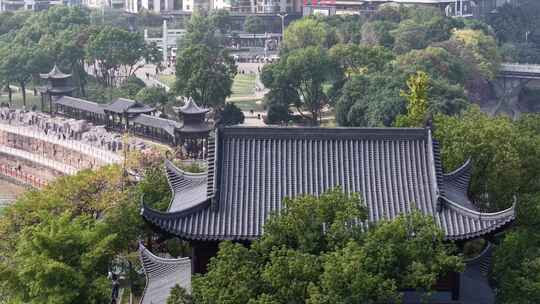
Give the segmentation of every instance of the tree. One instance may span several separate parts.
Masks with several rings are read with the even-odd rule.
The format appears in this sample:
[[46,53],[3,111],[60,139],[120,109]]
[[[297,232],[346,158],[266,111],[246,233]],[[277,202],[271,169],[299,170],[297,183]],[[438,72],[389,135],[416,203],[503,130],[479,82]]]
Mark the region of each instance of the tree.
[[104,86],[109,87],[116,85],[118,76],[130,77],[141,67],[140,62],[143,58],[148,62],[157,62],[161,61],[156,45],[147,45],[144,40],[143,36],[139,33],[132,33],[118,28],[104,27],[90,34],[86,54],[87,59],[92,65],[97,78]]
[[187,30],[185,34],[179,42],[179,49],[185,48],[195,44],[201,44],[213,49],[219,49],[223,46],[224,34],[228,32],[231,28],[231,25],[229,19],[228,12],[223,10],[217,10],[219,11],[214,11],[209,14],[200,11],[193,13],[186,27]]
[[367,46],[383,46],[391,49],[394,43],[394,39],[390,33],[390,31],[396,28],[397,24],[392,22],[382,21],[377,20],[364,23],[361,30],[361,44]]
[[496,42],[493,37],[486,35],[482,32],[477,30],[463,29],[454,31],[450,40],[456,42],[460,45],[462,50],[461,53],[469,51],[472,55],[475,63],[482,76],[489,80],[494,79],[498,70],[501,61],[501,57],[498,51]]
[[237,107],[234,103],[229,103],[225,104],[223,111],[220,113],[221,117],[219,121],[219,124],[224,126],[242,124],[244,121],[244,115],[241,109]]
[[280,101],[274,101],[268,97],[268,93],[266,97],[266,103],[268,106],[267,116],[265,122],[268,124],[279,124],[288,123],[291,115],[288,104],[279,102]]
[[210,106],[219,112],[225,104],[225,99],[231,95],[231,91],[233,80],[237,72],[237,68],[231,56],[221,43],[220,32],[217,26],[222,18],[215,15],[206,16],[198,14],[194,14],[191,18],[187,29],[187,33],[180,43],[181,47],[181,51],[178,57],[176,65],[176,81],[174,87],[175,93],[185,96],[191,97],[203,106]]
[[160,87],[144,87],[136,94],[135,99],[146,104],[151,105],[157,105],[161,104],[162,105],[167,103],[169,99],[169,96],[165,89]]
[[398,54],[402,54],[414,49],[422,49],[426,47],[429,42],[427,38],[427,34],[428,30],[425,24],[418,23],[418,22],[412,19],[408,19],[398,24],[397,28],[390,33],[394,38],[394,51]]
[[12,261],[17,266],[6,271],[1,277],[9,276],[14,286],[15,298],[32,303],[91,303],[108,301],[108,281],[104,276],[100,277],[100,273],[106,273],[108,262],[112,259],[114,251],[112,249],[115,235],[105,235],[101,224],[95,223],[91,219],[84,217],[73,217],[67,212],[58,217],[50,217],[34,227],[28,227],[23,230]]
[[233,60],[224,49],[214,50],[202,44],[195,44],[183,49],[177,60],[176,67],[176,75],[175,90],[179,95],[191,97],[203,106],[210,106],[220,110],[225,104],[225,99],[232,94],[231,90],[234,77],[237,73],[237,69]]
[[[491,117],[483,113],[476,107],[471,107],[469,110],[457,116],[435,115],[435,137],[441,144],[442,149],[441,153],[442,161],[447,172],[457,168],[469,158],[473,161],[472,179],[469,192],[477,205],[489,211],[498,211],[511,206],[515,198],[519,197],[520,193],[531,193],[539,190],[538,182],[538,159],[540,159],[540,137],[537,131],[524,125],[533,125],[529,117],[524,118],[527,122],[523,121],[514,123],[509,119],[501,116]],[[539,120],[536,115],[534,120]]]
[[538,233],[540,210],[540,193],[536,193],[520,196],[520,201],[517,207],[517,227],[506,233],[500,245],[496,247],[494,258],[494,269],[492,273],[497,289],[497,301],[501,303],[534,303],[540,296],[540,279],[538,272],[540,265],[540,252],[538,249],[540,245],[540,234]]
[[175,285],[171,290],[170,295],[167,300],[166,304],[192,304],[193,302],[192,297],[188,294],[186,290],[178,285]]
[[395,123],[397,127],[423,127],[426,121],[428,112],[428,92],[430,88],[429,85],[429,76],[424,72],[420,71],[411,76],[407,81],[408,92],[402,91],[400,94],[407,99],[407,114],[398,116]]
[[27,85],[32,79],[32,77],[47,69],[49,60],[46,53],[34,44],[24,46],[14,42],[5,46],[3,50],[0,50],[0,54],[4,54],[0,60],[0,74],[6,83],[17,84],[20,88],[22,95],[24,108],[26,105],[26,89]]
[[[263,83],[271,85],[270,90],[275,92],[272,94],[281,95],[287,93],[289,88],[295,91],[299,98],[295,100],[295,105],[300,115],[308,120],[313,124],[318,124],[323,106],[328,103],[328,97],[323,89],[324,84],[331,81],[336,74],[336,66],[326,51],[320,47],[313,46],[302,49],[298,49],[290,52],[287,56],[263,71]],[[304,114],[304,110],[308,111],[309,115]],[[284,86],[283,82],[288,83]]]
[[502,42],[526,42],[527,33],[535,30],[535,24],[538,25],[534,18],[532,20],[528,17],[535,16],[534,12],[540,12],[540,7],[535,8],[528,5],[518,5],[505,4],[498,8],[496,14],[488,14],[487,23],[491,25],[495,33],[498,40]]
[[288,81],[288,77],[281,64],[273,64],[265,65],[262,70],[261,76],[261,80],[266,87],[271,89],[264,97],[265,104],[268,106],[267,118],[267,122],[271,124],[288,122],[290,117],[290,112],[289,107],[293,104],[299,103],[300,98],[292,83]]
[[401,302],[401,294],[397,291],[407,289],[415,289],[421,291],[429,291],[440,277],[444,277],[448,273],[463,270],[463,264],[460,257],[451,254],[455,249],[451,245],[444,243],[444,234],[437,226],[432,217],[423,215],[418,211],[414,211],[410,214],[403,214],[390,222],[379,223],[378,227],[367,232],[361,244],[350,242],[344,248],[332,253],[325,259],[323,272],[320,285],[311,295],[312,303],[378,303]]
[[432,79],[435,78],[445,79],[454,84],[464,84],[467,78],[467,69],[463,60],[441,47],[431,46],[421,50],[414,50],[397,57],[397,66],[400,71],[407,74],[413,74],[420,70],[429,74]]
[[249,15],[251,16],[246,17],[245,21],[244,22],[244,30],[247,32],[254,34],[259,34],[264,33],[265,29],[265,24],[261,17]]
[[[0,298],[10,303],[106,303],[110,298],[110,281],[106,278],[110,260],[119,255],[126,257],[134,264],[138,261],[138,239],[154,240],[153,233],[140,216],[140,196],[136,186],[125,185],[122,172],[118,166],[107,166],[94,171],[84,170],[73,176],[60,177],[40,191],[29,191],[13,203],[3,208],[0,218]],[[165,188],[158,186],[159,182],[153,181],[154,191],[160,191],[159,195],[146,197],[145,201],[151,203],[150,199],[161,200],[163,195],[170,195],[169,191],[158,190],[168,188],[164,174],[161,178]],[[130,276],[134,292],[140,291],[140,276]]]
[[335,107],[336,119],[339,125],[344,126],[353,126],[372,127],[391,126],[397,116],[405,110],[405,102],[404,98],[400,96],[400,91],[404,85],[405,81],[405,77],[400,73],[390,69],[381,72],[365,75],[356,75],[344,84],[341,94],[337,100]]
[[414,288],[424,291],[430,290],[438,278],[449,272],[463,270],[460,258],[451,254],[454,249],[443,242],[443,234],[431,218],[414,211],[411,215],[403,215],[390,222],[383,222],[364,233],[359,225],[353,223],[366,219],[366,211],[357,195],[346,195],[338,189],[325,192],[318,198],[309,195],[283,201],[285,208],[268,219],[263,236],[249,247],[228,242],[221,243],[217,257],[211,260],[208,273],[193,279],[193,296],[196,303],[376,303],[392,300],[400,301],[401,296],[397,288]]
[[303,18],[292,23],[287,27],[284,33],[283,48],[282,52],[286,54],[291,51],[309,47],[330,47],[327,43],[328,37],[327,28],[324,23],[314,18]]
[[388,50],[382,47],[377,46],[373,47],[369,47],[352,44],[336,44],[331,48],[329,52],[334,61],[339,63],[347,79],[350,79],[352,75],[364,74],[383,71],[394,58],[393,54]]

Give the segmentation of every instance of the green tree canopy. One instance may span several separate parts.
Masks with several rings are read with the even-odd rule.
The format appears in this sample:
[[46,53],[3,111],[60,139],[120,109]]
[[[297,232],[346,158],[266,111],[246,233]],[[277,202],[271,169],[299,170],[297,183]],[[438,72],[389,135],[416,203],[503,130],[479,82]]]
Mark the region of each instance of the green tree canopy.
[[483,113],[476,107],[472,108],[458,116],[448,116],[440,115],[435,117],[435,138],[440,141],[442,149],[442,158],[445,169],[448,173],[462,164],[470,157],[473,162],[472,182],[469,190],[474,200],[482,207],[492,211],[499,211],[512,205],[516,196],[522,193],[530,193],[538,190],[538,159],[540,159],[540,139],[538,132],[522,126],[526,120],[528,125],[531,120],[538,120],[536,115],[534,119],[527,116],[515,123],[503,116],[491,117]]
[[278,214],[271,216],[261,239],[254,242],[250,247],[223,241],[216,258],[211,260],[208,273],[193,280],[193,294],[196,303],[359,303],[377,303],[402,298],[398,289],[415,288],[426,291],[431,289],[436,280],[450,271],[459,271],[463,268],[460,258],[451,254],[453,250],[451,246],[443,243],[443,234],[431,218],[414,211],[411,215],[403,215],[391,222],[383,222],[363,233],[361,227],[355,223],[366,218],[366,211],[362,206],[357,195],[347,195],[336,189],[324,193],[320,197],[306,196],[284,200],[285,208]]
[[149,105],[163,105],[169,102],[169,95],[164,88],[158,87],[144,87],[136,94],[135,99]]
[[88,40],[88,44],[86,52],[86,58],[93,67],[97,73],[96,78],[106,87],[115,86],[117,77],[120,71],[124,71],[121,76],[132,76],[140,66],[140,62],[143,58],[149,62],[158,63],[161,59],[159,53],[155,45],[147,45],[143,36],[139,33],[132,33],[122,29],[110,27],[103,27],[91,33]]
[[[323,106],[329,102],[328,97],[323,86],[326,83],[330,83],[336,77],[337,67],[326,50],[320,47],[311,46],[306,48],[292,51],[278,62],[263,70],[262,82],[269,87],[274,97],[283,96],[298,96],[298,99],[286,100],[287,104],[294,103],[300,115],[307,119],[314,124],[318,124]],[[304,114],[305,110],[310,114]]]
[[244,115],[241,109],[233,103],[228,102],[230,103],[226,103],[223,110],[220,114],[221,116],[219,120],[219,124],[222,125],[231,125],[242,124],[244,121]]
[[175,285],[171,290],[170,295],[167,300],[166,304],[192,304],[193,302],[191,295],[183,288],[178,285]]
[[488,79],[494,79],[498,70],[500,64],[502,60],[499,52],[498,51],[496,42],[493,37],[489,36],[478,30],[464,29],[454,31],[450,40],[458,43],[461,47],[463,52],[467,51],[471,52],[475,63],[482,76]]
[[180,42],[181,50],[176,63],[176,81],[174,87],[175,92],[180,95],[193,98],[197,102],[202,105],[212,107],[219,112],[224,107],[226,98],[231,95],[231,91],[233,80],[237,72],[237,68],[232,58],[222,44],[221,33],[218,26],[223,22],[224,19],[214,13],[208,16],[199,14],[194,14],[191,18],[187,28],[187,33]]
[[237,69],[233,60],[224,49],[214,49],[202,44],[194,44],[183,49],[177,60],[176,67],[176,75],[175,90],[179,95],[191,97],[203,106],[210,106],[220,110],[225,104],[225,99],[232,94],[231,90],[234,77],[236,75]]
[[251,16],[246,17],[246,18],[244,22],[244,30],[249,33],[257,34],[264,33],[265,31],[265,27],[264,20],[260,17],[251,15]]
[[429,77],[424,71],[420,71],[413,75],[407,80],[408,90],[400,93],[407,101],[407,114],[398,116],[395,123],[397,127],[423,127],[426,123],[428,112],[428,91],[430,90]]
[[328,35],[327,28],[323,22],[315,18],[303,18],[292,23],[285,29],[283,44],[282,48],[283,48],[282,52],[286,53],[293,50],[298,50],[309,47],[328,47],[327,43]]

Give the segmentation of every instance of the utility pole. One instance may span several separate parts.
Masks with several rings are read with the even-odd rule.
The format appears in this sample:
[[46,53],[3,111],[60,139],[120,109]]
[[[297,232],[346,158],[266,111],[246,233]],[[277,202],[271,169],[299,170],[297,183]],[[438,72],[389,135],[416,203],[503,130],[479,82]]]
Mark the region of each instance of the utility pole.
[[281,18],[281,30],[282,28],[281,35],[281,42],[283,42],[284,36],[284,30],[285,26],[284,21],[286,16],[287,18],[288,14],[285,12],[281,12],[277,15]]

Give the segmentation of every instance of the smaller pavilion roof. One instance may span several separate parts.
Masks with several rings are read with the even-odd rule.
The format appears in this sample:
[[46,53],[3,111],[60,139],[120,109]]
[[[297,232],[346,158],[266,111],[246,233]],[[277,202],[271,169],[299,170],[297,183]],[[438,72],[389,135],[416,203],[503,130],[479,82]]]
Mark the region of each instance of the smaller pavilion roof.
[[165,304],[170,294],[171,289],[177,284],[190,292],[191,286],[191,260],[187,258],[171,259],[159,257],[153,254],[140,243],[139,248],[140,257],[146,277],[146,284],[140,304]]
[[40,74],[40,78],[45,79],[64,79],[68,78],[72,76],[71,74],[66,74],[61,71],[60,70],[57,66],[56,63],[49,73],[44,74]]
[[118,98],[113,102],[106,106],[104,110],[116,113],[124,113],[137,114],[148,113],[152,112],[156,109],[148,106],[134,100],[122,98]]
[[54,103],[57,104],[72,108],[81,110],[86,112],[90,112],[98,114],[104,114],[103,105],[93,102],[81,99],[68,96],[63,96]]
[[194,102],[192,98],[188,98],[190,99],[187,99],[184,106],[178,108],[179,112],[183,114],[204,114],[210,111],[208,108],[204,108],[200,107]]
[[162,129],[170,135],[174,137],[175,135],[175,129],[179,129],[182,128],[182,124],[178,122],[173,120],[156,117],[151,115],[141,114],[134,119],[133,122],[138,124],[155,128]]

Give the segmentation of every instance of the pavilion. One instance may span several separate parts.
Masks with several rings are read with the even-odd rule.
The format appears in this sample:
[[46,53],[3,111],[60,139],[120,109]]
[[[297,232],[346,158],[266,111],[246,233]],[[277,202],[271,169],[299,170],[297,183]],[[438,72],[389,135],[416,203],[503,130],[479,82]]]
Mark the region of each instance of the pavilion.
[[109,130],[124,131],[130,131],[137,135],[159,141],[166,144],[175,145],[185,145],[189,153],[195,156],[206,149],[209,132],[213,128],[206,119],[206,114],[211,110],[199,107],[191,98],[185,98],[185,104],[177,109],[182,122],[155,116],[156,109],[135,100],[119,98],[108,104],[102,104],[71,96],[74,89],[70,84],[72,75],[64,73],[55,65],[49,73],[39,75],[48,83],[39,89],[41,96],[41,108],[44,113],[46,103],[49,103],[49,113],[58,114],[77,119],[83,119],[98,125],[105,125]]
[[212,128],[206,119],[206,115],[210,110],[206,108],[201,108],[194,102],[192,98],[186,98],[184,101],[184,105],[175,109],[178,113],[183,124],[182,127],[177,129],[178,144],[186,146],[187,152],[196,158],[197,154],[202,150],[206,149],[209,133]]
[[107,118],[107,127],[112,129],[121,130],[128,130],[130,121],[131,120],[142,114],[145,114],[149,115],[155,112],[155,108],[148,106],[134,100],[123,98],[119,98],[107,105],[103,109]]
[[51,71],[45,74],[40,74],[40,78],[46,82],[46,84],[38,89],[40,93],[41,97],[41,110],[44,111],[46,103],[49,103],[49,110],[52,114],[53,108],[52,103],[58,99],[63,96],[71,96],[72,92],[74,91],[74,87],[70,85],[71,74],[66,74],[61,71],[55,64]]

